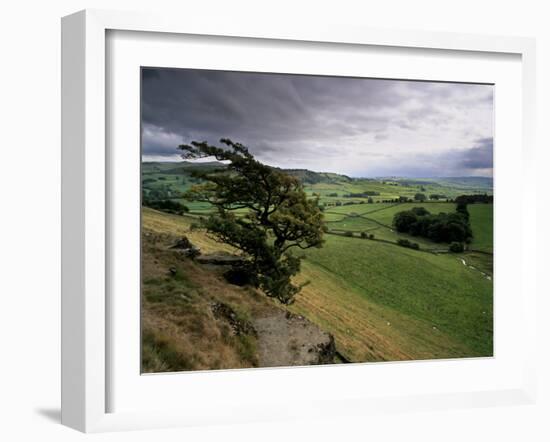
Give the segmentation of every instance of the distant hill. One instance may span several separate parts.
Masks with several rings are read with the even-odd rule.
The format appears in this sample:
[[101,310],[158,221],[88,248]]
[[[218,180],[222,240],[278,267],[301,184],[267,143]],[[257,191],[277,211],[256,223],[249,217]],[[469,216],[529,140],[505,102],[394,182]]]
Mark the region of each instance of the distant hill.
[[448,185],[454,187],[459,186],[481,188],[479,187],[493,188],[493,177],[481,177],[471,176],[469,177],[458,177],[418,178],[411,178],[393,177],[392,180],[398,182],[403,185],[426,185],[431,184]]
[[[196,162],[185,161],[181,162],[142,162],[142,172],[146,174],[153,173],[161,173],[171,175],[186,175],[193,171],[222,168],[226,167],[224,163],[216,161],[206,162]],[[306,169],[285,169],[275,168],[283,171],[291,175],[296,177],[305,184],[329,183],[336,184],[353,181],[353,179],[347,176],[334,173],[322,172],[317,172]]]
[[[420,188],[428,185],[432,191],[439,187],[443,193],[447,188],[466,193],[471,192],[482,192],[493,193],[493,178],[489,177],[436,177],[414,178],[398,177],[354,178],[341,174],[326,172],[318,172],[307,169],[286,169],[276,168],[298,178],[305,185],[327,184],[336,185],[344,185],[349,184],[366,185],[378,183],[386,185],[396,185],[406,188]],[[201,162],[182,161],[184,162],[142,162],[142,173],[147,174],[161,173],[168,175],[189,175],[192,171],[203,170],[212,170],[226,167],[224,163],[216,161]]]
[[306,169],[279,169],[290,175],[294,176],[299,179],[302,183],[307,184],[327,183],[336,184],[344,182],[351,182],[353,179],[347,176],[334,173],[322,172],[316,172]]

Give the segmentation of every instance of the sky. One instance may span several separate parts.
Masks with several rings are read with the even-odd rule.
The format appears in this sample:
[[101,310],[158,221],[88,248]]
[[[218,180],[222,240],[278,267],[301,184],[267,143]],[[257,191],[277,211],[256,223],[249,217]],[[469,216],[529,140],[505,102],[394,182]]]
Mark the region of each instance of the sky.
[[141,105],[142,129],[142,161],[182,161],[177,146],[197,140],[219,145],[220,138],[227,138],[245,145],[258,160],[270,165],[285,168],[305,168],[320,172],[334,172],[356,177],[380,177],[387,176],[422,177],[493,176],[493,85],[357,78],[160,68],[143,68]]

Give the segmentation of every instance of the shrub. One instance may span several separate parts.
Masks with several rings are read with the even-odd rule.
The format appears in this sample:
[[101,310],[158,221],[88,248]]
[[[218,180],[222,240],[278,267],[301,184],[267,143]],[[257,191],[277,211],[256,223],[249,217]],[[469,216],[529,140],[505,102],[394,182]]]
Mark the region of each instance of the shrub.
[[363,239],[367,239],[369,237],[367,233],[368,232],[361,232],[360,237]]
[[419,244],[417,243],[412,242],[407,239],[398,239],[397,242],[397,244],[403,247],[410,248],[415,250],[419,250]]
[[379,196],[380,194],[379,192],[375,191],[366,191],[358,193],[353,193],[345,194],[344,197],[349,198],[364,198],[372,196]]
[[455,241],[452,241],[449,247],[449,251],[453,253],[460,253],[464,252],[464,247],[463,243]]
[[422,216],[429,215],[430,213],[428,210],[423,207],[413,207],[411,210],[414,214],[418,216]]
[[343,234],[347,237],[352,237],[354,236],[352,231],[347,231]]
[[369,239],[373,240],[375,237],[375,235],[373,234],[369,234]]
[[455,202],[458,204],[468,204],[483,203],[487,204],[489,203],[493,203],[493,196],[485,194],[477,194],[473,195],[461,195],[455,198]]

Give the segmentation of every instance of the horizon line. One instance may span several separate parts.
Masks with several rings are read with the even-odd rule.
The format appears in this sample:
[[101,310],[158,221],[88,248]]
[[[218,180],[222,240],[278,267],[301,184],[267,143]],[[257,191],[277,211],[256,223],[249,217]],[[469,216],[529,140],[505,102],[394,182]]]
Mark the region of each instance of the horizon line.
[[[364,179],[383,179],[396,178],[419,179],[426,179],[435,178],[444,179],[471,178],[494,179],[494,176],[472,175],[458,175],[454,176],[444,175],[421,176],[401,175],[396,174],[394,175],[352,175],[340,172],[336,172],[320,171],[301,167],[291,168],[284,168],[267,164],[268,166],[284,170],[299,170],[308,171],[321,174],[334,174],[350,178],[357,179],[363,178]],[[175,161],[165,161],[145,160],[142,158],[141,163],[151,163],[168,164],[166,163],[174,164],[189,163],[193,164],[208,163],[217,163],[224,164],[221,162],[216,160],[202,161],[183,160]]]

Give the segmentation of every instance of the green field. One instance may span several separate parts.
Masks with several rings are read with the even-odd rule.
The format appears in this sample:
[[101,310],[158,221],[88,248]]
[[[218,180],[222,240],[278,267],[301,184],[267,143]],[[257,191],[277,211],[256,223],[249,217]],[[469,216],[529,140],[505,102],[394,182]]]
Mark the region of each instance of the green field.
[[392,206],[385,210],[381,210],[367,214],[366,216],[386,225],[391,225],[395,214],[399,212],[412,209],[414,207],[424,207],[431,213],[435,214],[443,212],[446,213],[455,211],[455,204],[451,203],[429,202],[430,203],[423,202],[425,203],[406,203]]
[[[353,361],[374,361],[491,356],[493,351],[493,296],[492,292],[493,204],[468,204],[473,236],[469,249],[459,254],[448,253],[448,244],[437,244],[427,239],[400,234],[393,229],[392,222],[396,213],[416,207],[423,207],[433,214],[454,212],[457,205],[447,200],[463,194],[492,193],[492,183],[485,179],[450,178],[413,180],[401,178],[383,179],[353,179],[333,174],[313,174],[296,171],[297,176],[314,182],[304,182],[305,191],[312,197],[318,197],[322,206],[328,231],[323,248],[307,250],[297,282],[309,282],[289,308],[292,312],[300,314],[334,335],[339,353]],[[144,208],[143,221],[147,228],[160,234],[187,234],[192,241],[209,249],[218,247],[202,233],[187,230],[197,215],[208,213],[208,204],[185,201],[182,194],[197,182],[189,173],[193,167],[217,167],[169,163],[143,163],[142,186],[145,195],[163,195],[189,206],[190,216],[175,216]],[[401,197],[412,198],[419,192],[428,195],[428,202],[381,202]],[[396,241],[405,238],[420,244],[418,251],[399,246]],[[360,232],[374,235],[374,239],[361,239]],[[371,193],[370,197],[351,197],[345,195]],[[438,200],[429,199],[429,195],[445,195]]]
[[[405,238],[417,242],[422,248],[441,250],[442,246],[423,238],[398,233],[392,227],[392,220],[396,213],[416,207],[424,207],[430,212],[435,214],[443,212],[447,213],[455,211],[455,204],[443,202],[419,202],[415,203],[389,204],[382,203],[342,206],[325,212],[325,219],[329,230],[338,233],[349,231],[356,233],[365,232],[375,235],[376,239],[395,241],[400,238]],[[471,249],[492,253],[492,220],[493,208],[492,204],[470,204],[468,209],[470,213],[470,218],[474,236]]]
[[417,335],[414,344],[406,351],[422,353],[422,346],[419,341],[425,340],[433,344],[435,334],[456,342],[457,348],[446,356],[465,354],[488,355],[492,354],[492,282],[482,276],[480,272],[463,265],[455,255],[437,255],[400,248],[380,242],[333,236],[329,236],[324,248],[307,252],[308,265],[305,276],[321,271],[329,272],[332,278],[339,280],[339,285],[345,285],[344,290],[332,291],[331,296],[340,297],[345,303],[358,296],[385,311],[384,316],[393,316],[394,320],[390,325],[399,329],[399,320],[407,322],[414,320],[430,327],[426,332],[429,336]]
[[[349,201],[366,202],[368,198],[356,197],[346,197],[349,193],[373,192],[372,199],[376,202],[397,198],[401,196],[413,198],[416,193],[423,193],[427,195],[438,195],[442,201],[463,194],[492,193],[492,180],[481,178],[475,179],[469,178],[455,179],[445,178],[423,179],[409,179],[399,178],[387,179],[383,178],[377,179],[348,179],[337,175],[332,177],[331,182],[304,183],[306,192],[311,195],[315,193],[320,196],[322,201],[333,204],[339,201],[344,202]],[[336,193],[337,196],[330,196]]]
[[492,253],[493,251],[493,209],[492,205],[478,204],[468,205],[468,210],[470,214],[470,220],[474,234],[473,241],[471,247],[474,249]]

